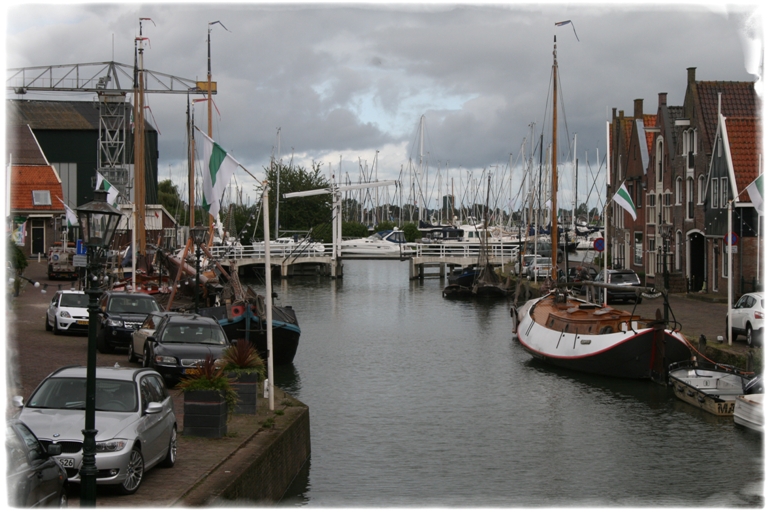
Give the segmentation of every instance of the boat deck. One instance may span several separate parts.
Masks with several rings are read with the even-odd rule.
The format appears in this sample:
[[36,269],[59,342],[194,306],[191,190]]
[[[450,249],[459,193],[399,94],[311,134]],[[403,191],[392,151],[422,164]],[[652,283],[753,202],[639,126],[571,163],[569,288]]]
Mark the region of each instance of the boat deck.
[[568,298],[564,303],[553,295],[538,302],[531,313],[535,322],[548,328],[565,333],[578,334],[604,334],[614,332],[624,332],[630,329],[642,329],[651,327],[653,322],[628,312]]

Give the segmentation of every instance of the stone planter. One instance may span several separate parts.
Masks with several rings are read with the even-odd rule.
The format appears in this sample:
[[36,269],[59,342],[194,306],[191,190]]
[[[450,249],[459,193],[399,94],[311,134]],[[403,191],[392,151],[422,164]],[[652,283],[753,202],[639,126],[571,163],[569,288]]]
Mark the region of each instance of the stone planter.
[[215,390],[196,390],[184,392],[184,419],[183,434],[186,435],[213,438],[223,437],[227,432],[227,405],[223,392]]
[[228,375],[232,381],[231,385],[238,395],[238,401],[234,412],[237,414],[248,414],[255,415],[257,411],[258,384],[259,378],[258,374],[243,374],[239,375],[233,374]]

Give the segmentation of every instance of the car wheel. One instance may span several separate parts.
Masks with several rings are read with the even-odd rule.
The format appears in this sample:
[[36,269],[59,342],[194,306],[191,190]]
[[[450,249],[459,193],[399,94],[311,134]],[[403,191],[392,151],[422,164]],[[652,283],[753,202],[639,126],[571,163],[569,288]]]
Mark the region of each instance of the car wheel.
[[68,495],[66,486],[64,486],[61,490],[61,494],[59,495],[58,502],[57,501],[58,508],[68,508]]
[[138,358],[134,351],[133,346],[133,342],[132,340],[129,346],[129,362],[134,363],[138,362]]
[[130,454],[128,465],[126,468],[126,477],[122,484],[117,485],[117,492],[124,495],[134,494],[138,489],[142,481],[144,472],[144,460],[140,450],[135,445]]
[[57,317],[54,317],[53,326],[52,328],[54,335],[60,335],[62,331],[58,328],[58,322],[56,318]]
[[150,354],[150,353],[148,345],[145,345],[142,366],[146,368],[150,368],[151,366],[150,361],[151,363]]
[[746,335],[746,341],[748,346],[752,348],[754,341],[753,335],[754,336],[753,330],[751,325],[747,324]]
[[49,324],[47,314],[45,316],[45,330],[47,331],[51,331],[52,329],[51,325]]
[[177,449],[177,437],[176,426],[172,430],[167,453],[165,458],[160,464],[161,467],[169,468],[174,466],[176,461]]
[[112,347],[107,343],[106,338],[106,334],[103,328],[97,336],[97,347],[98,351],[104,354],[112,353]]

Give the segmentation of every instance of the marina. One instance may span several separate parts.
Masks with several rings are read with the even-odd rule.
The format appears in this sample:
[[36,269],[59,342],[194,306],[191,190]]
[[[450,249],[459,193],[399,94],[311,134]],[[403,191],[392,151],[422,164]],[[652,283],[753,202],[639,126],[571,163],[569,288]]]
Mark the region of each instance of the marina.
[[[650,382],[594,376],[541,364],[529,355],[512,335],[508,299],[445,301],[440,294],[446,279],[403,280],[408,262],[356,260],[345,263],[345,279],[332,281],[319,277],[294,277],[275,284],[280,302],[292,304],[302,315],[302,345],[292,365],[276,369],[276,384],[308,405],[312,412],[312,456],[283,504],[317,507],[542,507],[588,506],[681,507],[755,507],[763,505],[763,440],[736,427],[732,418],[717,418],[677,399],[671,388]],[[643,307],[660,307],[660,301],[645,301]]]

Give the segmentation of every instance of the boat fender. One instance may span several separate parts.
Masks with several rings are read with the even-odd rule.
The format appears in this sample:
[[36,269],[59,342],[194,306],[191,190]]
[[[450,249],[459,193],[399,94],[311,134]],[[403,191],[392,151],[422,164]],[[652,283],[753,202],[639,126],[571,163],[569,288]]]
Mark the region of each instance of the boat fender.
[[519,320],[518,317],[518,312],[517,307],[513,305],[510,309],[510,315],[512,319],[512,330],[513,334],[516,334]]
[[245,313],[245,307],[241,305],[233,305],[231,308],[232,315],[233,317],[240,316]]

